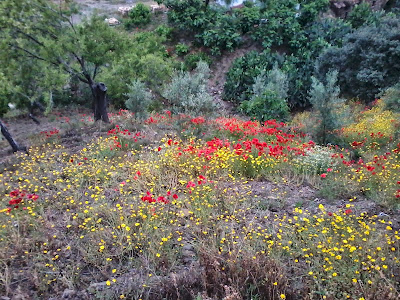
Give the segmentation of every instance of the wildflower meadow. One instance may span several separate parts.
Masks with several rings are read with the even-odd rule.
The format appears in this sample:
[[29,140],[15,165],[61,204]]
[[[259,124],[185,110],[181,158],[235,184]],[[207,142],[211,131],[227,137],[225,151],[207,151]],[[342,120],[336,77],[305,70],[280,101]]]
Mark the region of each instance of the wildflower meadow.
[[[44,132],[33,138],[29,154],[19,153],[0,169],[0,295],[14,299],[289,299],[400,299],[400,236],[399,232],[400,186],[400,148],[398,115],[384,111],[379,105],[360,113],[357,120],[340,131],[343,143],[339,145],[317,145],[302,127],[269,120],[264,123],[236,118],[205,118],[165,112],[153,115],[141,122],[128,110],[110,114],[111,124],[95,124],[87,115],[80,115],[76,120],[64,122],[64,127]],[[90,131],[86,142],[77,147],[69,147],[65,140],[71,132]]]

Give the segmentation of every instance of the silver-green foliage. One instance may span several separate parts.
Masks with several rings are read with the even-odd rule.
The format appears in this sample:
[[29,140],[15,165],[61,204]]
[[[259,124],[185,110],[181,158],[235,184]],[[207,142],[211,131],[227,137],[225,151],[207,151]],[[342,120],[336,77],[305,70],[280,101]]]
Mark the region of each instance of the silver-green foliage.
[[397,84],[389,88],[382,93],[381,94],[382,99],[385,105],[385,108],[388,109],[398,112],[400,112],[400,83]]
[[277,65],[276,64],[272,70],[268,72],[267,77],[267,84],[265,88],[266,89],[275,92],[278,97],[278,98],[286,100],[288,96],[288,91],[289,87],[288,82],[288,77],[286,73],[279,69]]
[[326,172],[328,168],[331,168],[335,166],[335,162],[334,161],[333,156],[335,152],[327,147],[317,145],[310,149],[306,150],[304,156],[298,156],[295,160],[295,165],[301,170],[308,173],[314,174],[318,174]]
[[145,84],[139,80],[133,80],[128,86],[128,91],[125,95],[128,99],[124,102],[127,109],[133,112],[135,116],[141,119],[146,117],[148,107],[152,100],[152,96],[151,92],[147,89]]
[[344,99],[339,97],[340,89],[337,83],[338,73],[335,69],[334,71],[329,71],[326,76],[326,84],[320,81],[314,77],[312,77],[312,84],[311,89],[309,92],[309,100],[313,107],[314,116],[318,119],[318,124],[315,130],[315,136],[321,143],[325,144],[330,141],[330,139],[333,135],[335,129],[341,128],[345,123],[345,113],[343,110]]
[[274,68],[268,72],[263,71],[256,78],[252,88],[253,90],[253,94],[250,100],[242,102],[240,108],[249,115],[255,117],[260,121],[264,121],[271,119],[285,120],[289,114],[289,109],[287,104],[288,90],[288,78],[286,73],[281,70],[275,65]]
[[207,90],[207,81],[209,77],[210,71],[207,63],[200,61],[195,69],[192,73],[184,71],[176,71],[172,78],[172,81],[165,88],[162,94],[162,96],[168,100],[173,107],[173,111],[179,113],[184,113],[197,115],[215,113],[217,106],[212,97]]

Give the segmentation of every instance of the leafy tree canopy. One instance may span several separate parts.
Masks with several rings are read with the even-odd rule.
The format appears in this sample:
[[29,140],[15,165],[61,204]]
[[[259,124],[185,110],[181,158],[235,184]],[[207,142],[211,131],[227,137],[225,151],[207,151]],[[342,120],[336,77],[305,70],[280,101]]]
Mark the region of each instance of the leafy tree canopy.
[[42,0],[22,0],[16,2],[12,0],[5,0],[0,2],[0,36],[2,50],[0,56],[0,71],[7,82],[13,87],[10,92],[17,102],[31,101],[49,94],[48,102],[51,102],[52,91],[62,88],[68,82],[71,77],[76,77],[92,89],[101,68],[126,51],[126,49],[133,46],[132,42],[121,34],[108,26],[101,18],[94,17],[78,25],[73,23],[70,17],[74,11],[66,1],[61,1],[58,7],[50,1]]
[[342,91],[347,97],[357,97],[363,100],[367,103],[374,100],[376,94],[386,88],[394,85],[399,81],[400,73],[400,16],[389,15],[384,18],[377,24],[373,24],[369,26],[365,26],[346,36],[342,47],[333,47],[328,49],[318,58],[317,73],[319,78],[323,78],[330,68],[335,67],[339,72],[338,81]]

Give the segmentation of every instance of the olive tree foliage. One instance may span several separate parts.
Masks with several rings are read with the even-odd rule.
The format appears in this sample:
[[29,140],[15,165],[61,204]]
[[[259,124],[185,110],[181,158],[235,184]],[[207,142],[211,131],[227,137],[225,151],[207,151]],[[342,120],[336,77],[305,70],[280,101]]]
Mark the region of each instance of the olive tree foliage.
[[385,108],[396,112],[400,112],[400,82],[395,85],[387,89],[379,95],[383,101]]
[[127,109],[134,113],[136,118],[140,119],[144,119],[147,115],[147,110],[151,102],[152,98],[152,94],[147,88],[145,84],[139,80],[133,80],[128,86],[129,91],[126,95],[128,99],[124,102]]
[[[0,3],[0,38],[2,50],[0,54],[0,71],[13,87],[10,96],[14,101],[21,102],[25,99],[32,101],[38,98],[47,99],[47,104],[51,104],[53,92],[62,89],[73,77],[85,84],[90,89],[95,104],[98,97],[98,86],[97,77],[103,67],[121,55],[129,44],[129,40],[111,28],[102,20],[95,17],[78,25],[73,23],[71,15],[74,11],[69,5],[69,1],[60,1],[55,4],[51,1],[43,0],[23,0],[19,1],[3,0]],[[108,122],[106,110],[96,114],[96,104],[95,109],[95,118]]]
[[129,92],[128,88],[133,78],[141,80],[153,93],[158,94],[161,92],[163,84],[170,79],[173,71],[173,59],[166,56],[166,48],[163,44],[167,39],[161,34],[150,32],[142,32],[134,35],[129,42],[133,44],[128,48],[119,56],[114,58],[111,64],[102,70],[104,71],[99,74],[99,79],[107,84],[109,88],[108,94],[111,99],[114,106],[119,107],[124,107]]
[[318,78],[323,78],[330,68],[335,67],[339,73],[338,80],[342,93],[349,97],[357,97],[367,103],[373,101],[378,93],[397,83],[400,76],[400,16],[389,15],[385,17],[377,24],[361,27],[354,32],[346,36],[342,47],[333,47],[329,48],[318,57],[316,70]]
[[261,122],[271,119],[276,119],[281,121],[285,121],[289,115],[289,108],[287,103],[288,91],[288,77],[286,73],[279,69],[277,63],[273,69],[268,72],[262,71],[261,74],[256,77],[252,92],[252,97],[247,101],[243,101],[240,106],[241,110],[247,114],[256,118]]
[[173,110],[178,113],[184,113],[197,115],[206,114],[212,114],[216,112],[217,106],[210,95],[207,90],[207,82],[209,77],[210,71],[208,64],[202,61],[200,61],[195,69],[192,73],[185,71],[176,71],[172,77],[172,81],[166,86],[162,94],[162,96],[168,100],[173,107]]
[[334,70],[330,70],[327,74],[323,81],[321,81],[314,77],[312,77],[312,85],[309,94],[309,100],[313,107],[313,111],[314,117],[318,120],[315,129],[314,135],[318,142],[325,144],[332,141],[331,139],[334,135],[334,130],[343,127],[345,120],[345,112],[342,108],[345,100],[339,97],[340,93],[340,89],[337,84],[338,76],[338,71]]

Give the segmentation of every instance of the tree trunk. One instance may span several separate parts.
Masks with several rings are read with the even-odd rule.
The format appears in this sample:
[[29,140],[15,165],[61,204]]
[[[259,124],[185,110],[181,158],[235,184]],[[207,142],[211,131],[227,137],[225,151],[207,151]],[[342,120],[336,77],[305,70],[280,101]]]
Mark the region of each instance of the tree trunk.
[[106,123],[110,122],[108,117],[107,106],[107,101],[106,94],[107,88],[105,84],[103,83],[92,83],[91,88],[94,100],[93,106],[94,112],[94,121],[101,120]]
[[2,135],[4,136],[11,146],[13,150],[13,152],[21,151],[25,151],[26,153],[26,148],[21,146],[16,142],[8,131],[8,130],[4,123],[0,120],[0,127]]

